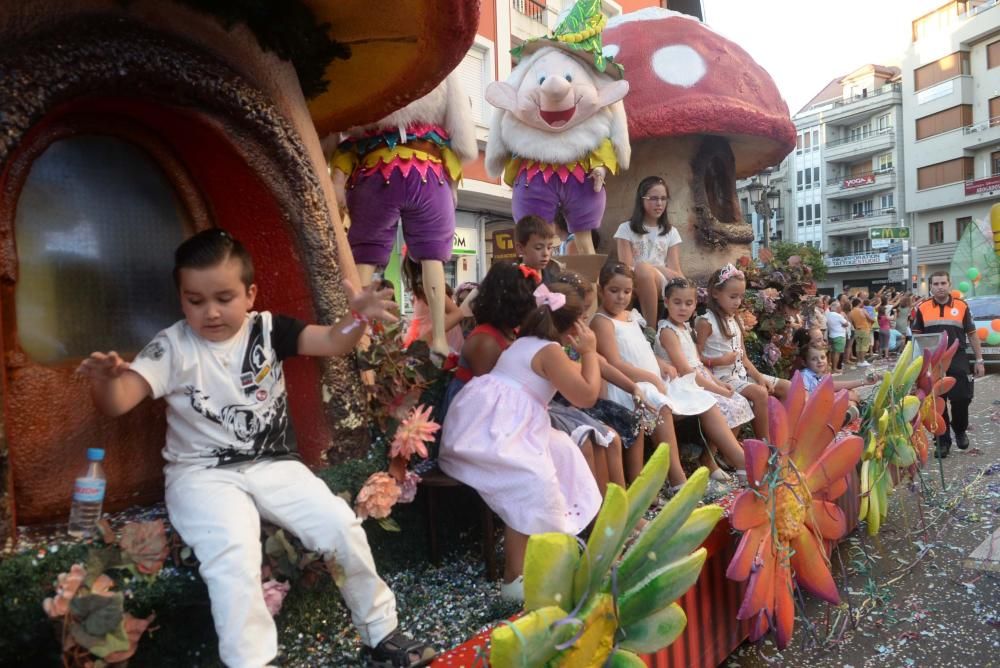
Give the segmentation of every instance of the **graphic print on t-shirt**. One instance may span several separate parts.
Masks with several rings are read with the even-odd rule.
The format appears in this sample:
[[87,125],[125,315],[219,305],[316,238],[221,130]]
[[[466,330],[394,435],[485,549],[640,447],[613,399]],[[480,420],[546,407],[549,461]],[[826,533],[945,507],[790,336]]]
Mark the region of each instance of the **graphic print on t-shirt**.
[[204,417],[220,425],[237,442],[214,450],[212,454],[218,458],[221,465],[291,454],[295,452],[294,433],[290,427],[286,393],[280,384],[283,379],[282,366],[265,338],[262,318],[258,315],[253,318],[245,353],[238,373],[242,390],[249,403],[212,407],[210,395],[192,385],[186,388],[192,409]]

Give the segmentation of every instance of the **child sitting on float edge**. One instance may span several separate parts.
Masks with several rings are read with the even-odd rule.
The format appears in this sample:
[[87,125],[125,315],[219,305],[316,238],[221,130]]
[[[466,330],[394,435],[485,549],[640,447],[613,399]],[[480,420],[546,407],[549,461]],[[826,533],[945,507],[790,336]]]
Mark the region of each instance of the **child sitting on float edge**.
[[130,365],[114,352],[93,354],[80,365],[80,372],[90,379],[94,401],[108,416],[124,415],[147,397],[166,399],[167,432],[165,449],[166,505],[171,523],[200,561],[200,573],[208,588],[221,659],[227,666],[259,668],[272,661],[278,652],[276,626],[265,604],[261,583],[261,517],[298,535],[307,549],[324,555],[360,634],[363,664],[384,667],[428,665],[435,651],[398,631],[395,598],[376,572],[366,535],[356,514],[299,460],[289,419],[282,360],[295,355],[328,356],[349,354],[365,331],[368,319],[394,320],[387,290],[358,292],[345,280],[351,313],[329,326],[309,325],[289,317],[251,310],[257,293],[252,259],[242,244],[220,229],[202,231],[182,243],[175,252],[174,276],[185,318],[157,334]]

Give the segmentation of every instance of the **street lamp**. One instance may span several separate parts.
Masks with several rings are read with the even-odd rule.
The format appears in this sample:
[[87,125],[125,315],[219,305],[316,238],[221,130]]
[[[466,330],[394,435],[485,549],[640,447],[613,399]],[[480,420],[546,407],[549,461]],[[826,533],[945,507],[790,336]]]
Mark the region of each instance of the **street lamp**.
[[752,178],[747,187],[750,201],[758,215],[763,221],[764,230],[762,241],[763,247],[768,247],[771,237],[771,229],[770,222],[773,214],[780,204],[780,190],[769,186],[769,180],[773,170],[769,168]]

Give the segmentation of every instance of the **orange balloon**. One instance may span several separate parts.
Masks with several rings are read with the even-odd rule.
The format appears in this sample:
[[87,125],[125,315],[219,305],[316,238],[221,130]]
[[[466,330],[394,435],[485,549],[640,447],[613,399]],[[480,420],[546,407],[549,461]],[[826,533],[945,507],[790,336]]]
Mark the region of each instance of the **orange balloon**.
[[[982,341],[986,341],[988,337],[989,333],[988,329],[984,327],[977,328],[977,334],[978,338]],[[998,321],[994,320],[994,324]]]
[[1000,332],[1000,318],[996,318],[991,321],[991,326],[994,331],[996,331]]
[[963,294],[960,290],[954,288],[951,292],[951,296],[954,298],[960,298],[964,295]]

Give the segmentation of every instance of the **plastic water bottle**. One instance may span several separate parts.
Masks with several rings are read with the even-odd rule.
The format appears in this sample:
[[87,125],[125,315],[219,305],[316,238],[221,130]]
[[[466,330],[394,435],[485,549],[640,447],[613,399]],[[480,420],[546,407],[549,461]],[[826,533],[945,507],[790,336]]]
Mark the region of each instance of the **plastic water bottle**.
[[100,448],[88,448],[87,453],[88,463],[86,469],[75,479],[71,511],[69,520],[68,533],[72,536],[79,538],[96,534],[97,524],[101,517],[103,500],[105,495],[106,481],[101,462],[104,458],[104,450]]

